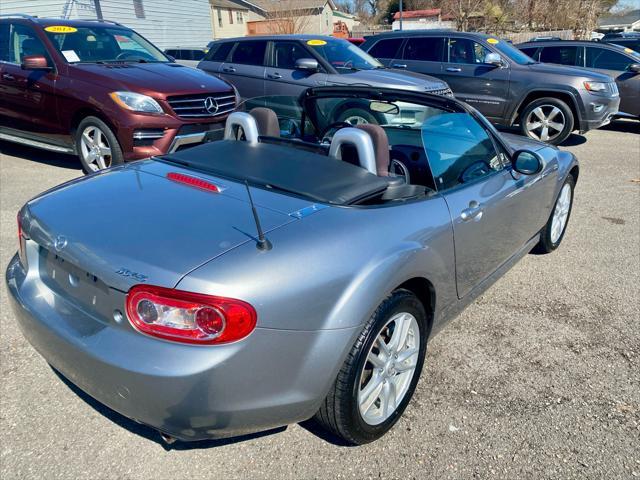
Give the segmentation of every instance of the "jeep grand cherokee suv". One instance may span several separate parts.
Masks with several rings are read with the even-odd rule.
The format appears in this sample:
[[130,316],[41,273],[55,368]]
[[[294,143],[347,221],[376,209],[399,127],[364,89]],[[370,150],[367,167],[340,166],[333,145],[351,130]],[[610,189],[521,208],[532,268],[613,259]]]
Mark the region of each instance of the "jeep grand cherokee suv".
[[227,115],[234,110],[238,100],[235,89],[226,82],[196,69],[185,67],[174,62],[148,41],[132,30],[116,23],[103,21],[75,21],[15,16],[0,19],[0,139],[58,152],[78,154],[85,172],[93,172],[119,163],[174,151],[185,145],[202,142],[221,135]]
[[535,139],[554,144],[562,143],[575,129],[582,133],[609,123],[613,115],[617,113],[620,100],[616,84],[610,76],[582,69],[538,63],[506,41],[485,34],[435,30],[383,34],[369,37],[361,48],[386,65],[435,76],[447,82],[456,97],[475,107],[496,125],[506,126],[519,125],[523,134]]

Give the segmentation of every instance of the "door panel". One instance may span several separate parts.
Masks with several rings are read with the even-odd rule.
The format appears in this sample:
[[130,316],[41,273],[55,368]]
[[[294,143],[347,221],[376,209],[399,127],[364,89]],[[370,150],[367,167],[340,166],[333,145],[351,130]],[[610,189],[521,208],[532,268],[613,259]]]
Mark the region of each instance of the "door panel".
[[509,98],[510,67],[503,68],[483,63],[484,56],[491,51],[486,47],[469,39],[452,37],[448,41],[448,62],[444,63],[441,78],[447,82],[453,90],[455,97],[469,103],[490,119],[499,119],[503,117]]
[[272,42],[271,49],[271,57],[265,72],[265,95],[269,96],[278,95],[299,95],[303,91],[309,87],[326,85],[327,79],[327,74],[322,72],[313,72],[295,69],[295,63],[298,59],[307,58],[315,58],[300,42],[286,41],[280,42]]
[[220,76],[234,85],[238,90],[242,98],[245,99],[263,96],[265,89],[265,60],[267,41],[242,41],[237,43],[231,54],[230,59],[222,64],[220,70]]
[[401,60],[395,60],[389,65],[393,68],[405,68],[411,71],[442,78],[442,63],[444,52],[444,47],[445,39],[440,37],[409,37],[404,46]]

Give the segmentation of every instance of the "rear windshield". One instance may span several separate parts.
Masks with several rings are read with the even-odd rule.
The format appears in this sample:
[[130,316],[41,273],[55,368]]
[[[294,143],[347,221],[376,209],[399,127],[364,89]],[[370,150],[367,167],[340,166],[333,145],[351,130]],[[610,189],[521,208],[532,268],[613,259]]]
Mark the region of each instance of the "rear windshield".
[[45,28],[45,32],[55,47],[65,58],[70,63],[93,63],[126,62],[158,63],[171,61],[160,50],[135,32],[129,29],[105,27],[97,25],[89,27],[68,27],[64,29],[53,26]]

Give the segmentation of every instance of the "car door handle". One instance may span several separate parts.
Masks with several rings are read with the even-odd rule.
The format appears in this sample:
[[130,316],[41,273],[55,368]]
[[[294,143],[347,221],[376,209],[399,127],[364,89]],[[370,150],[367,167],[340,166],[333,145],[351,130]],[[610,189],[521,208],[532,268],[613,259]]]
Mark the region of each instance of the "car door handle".
[[448,72],[461,72],[462,70],[461,68],[457,67],[447,67],[446,70]]
[[405,64],[392,64],[393,68],[406,69],[407,67],[407,65]]
[[469,203],[469,207],[463,210],[460,216],[463,221],[480,220],[483,214],[483,205],[474,200]]
[[4,80],[11,81],[15,81],[15,77],[12,75],[7,73],[3,73],[2,75],[2,79]]
[[236,69],[233,67],[227,67],[223,68],[224,73],[225,72],[232,73],[236,72]]
[[281,79],[282,77],[282,75],[278,73],[275,73],[271,74],[267,74],[268,78],[273,79]]

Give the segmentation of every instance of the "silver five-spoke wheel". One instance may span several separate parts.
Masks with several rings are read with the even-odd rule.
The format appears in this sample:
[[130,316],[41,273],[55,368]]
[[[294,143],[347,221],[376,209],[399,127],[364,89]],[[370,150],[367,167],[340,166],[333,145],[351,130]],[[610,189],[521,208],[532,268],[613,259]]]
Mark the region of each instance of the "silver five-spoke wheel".
[[557,106],[551,105],[540,105],[529,113],[525,120],[527,131],[531,137],[545,142],[550,141],[558,137],[565,128],[566,122],[564,114]]
[[571,186],[569,184],[565,184],[562,189],[555,206],[552,219],[551,232],[551,240],[554,244],[558,242],[566,226],[568,217],[570,211],[572,196]]
[[380,332],[368,353],[366,362],[363,367],[357,401],[359,406],[360,413],[365,422],[370,425],[377,425],[385,421],[391,416],[405,396],[413,379],[418,362],[420,343],[420,334],[418,324],[415,317],[408,313],[399,313],[394,315]]
[[112,162],[112,152],[108,140],[103,132],[97,126],[89,125],[82,132],[80,142],[81,153],[88,167],[93,171],[97,171],[110,167]]

